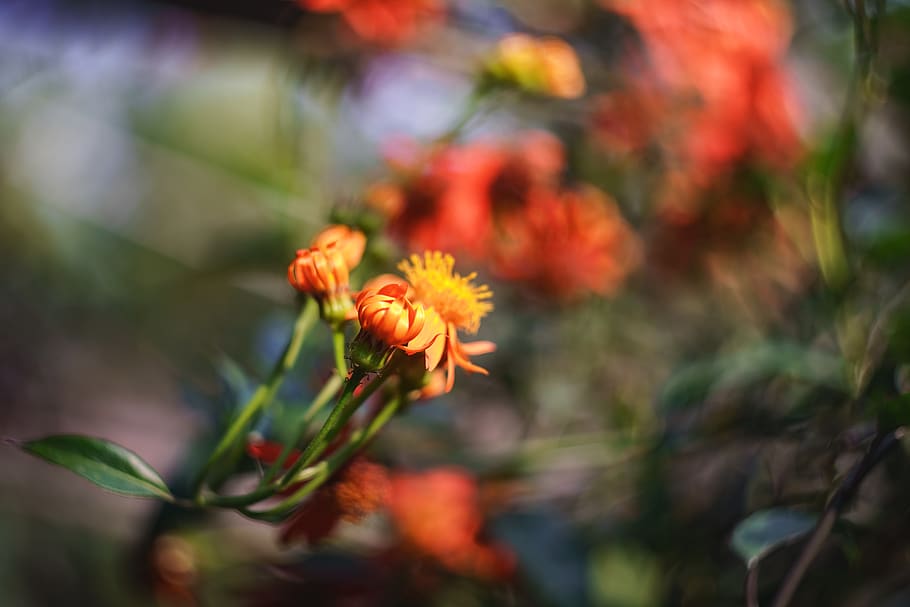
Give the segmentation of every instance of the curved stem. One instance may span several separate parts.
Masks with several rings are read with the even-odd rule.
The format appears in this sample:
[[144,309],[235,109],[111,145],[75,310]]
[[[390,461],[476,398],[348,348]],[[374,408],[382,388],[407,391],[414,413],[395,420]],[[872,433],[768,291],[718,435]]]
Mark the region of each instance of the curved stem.
[[453,141],[460,135],[463,130],[479,112],[482,102],[489,92],[489,88],[481,84],[477,84],[471,91],[462,106],[460,112],[450,128],[436,138],[436,142],[441,143],[449,143]]
[[316,301],[310,297],[301,308],[294,325],[292,333],[282,355],[277,361],[265,383],[259,386],[235,418],[201,470],[195,484],[194,491],[197,501],[199,501],[207,478],[214,464],[220,460],[238,440],[256,415],[271,402],[281,385],[286,374],[295,364],[306,336],[318,318],[319,307]]
[[292,483],[295,475],[304,468],[311,465],[323,452],[342,429],[347,421],[366,399],[370,397],[390,376],[388,368],[364,387],[358,395],[354,396],[354,392],[366,375],[366,372],[355,367],[343,388],[335,407],[317,434],[310,442],[293,466],[288,470],[280,484],[281,488],[285,488]]
[[[306,475],[309,481],[287,498],[269,510],[261,511],[254,511],[247,509],[240,509],[241,513],[251,518],[273,522],[283,521],[297,506],[301,501],[325,483],[339,469],[349,461],[352,456],[369,442],[395,414],[403,402],[405,397],[397,395],[388,401],[384,407],[370,422],[366,427],[359,430],[353,435],[347,444],[318,465],[302,472],[313,471]],[[303,480],[298,476],[297,481]]]
[[759,563],[757,562],[749,568],[747,574],[745,591],[747,607],[759,607],[758,592],[758,585]]
[[884,435],[878,435],[863,458],[853,467],[830,501],[823,516],[793,567],[788,573],[771,607],[786,607],[795,593],[802,578],[821,549],[840,514],[855,494],[865,477],[894,447],[898,445],[906,432],[905,428],[900,428]]
[[302,417],[295,438],[286,444],[278,458],[269,468],[261,481],[260,485],[267,485],[279,475],[292,451],[303,439],[311,421],[339,389],[342,385],[343,377],[336,373],[328,380],[313,400]]
[[347,376],[348,370],[345,358],[345,333],[343,323],[332,327],[332,334],[333,348],[336,370],[339,376],[343,378]]

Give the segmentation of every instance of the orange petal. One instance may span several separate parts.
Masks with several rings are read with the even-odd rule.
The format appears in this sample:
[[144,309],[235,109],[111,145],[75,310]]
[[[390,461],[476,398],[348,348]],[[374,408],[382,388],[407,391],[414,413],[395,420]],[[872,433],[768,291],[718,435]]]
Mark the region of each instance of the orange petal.
[[496,344],[490,341],[476,341],[467,343],[463,342],[459,342],[460,349],[463,354],[467,356],[472,356],[485,354],[494,352],[496,349]]

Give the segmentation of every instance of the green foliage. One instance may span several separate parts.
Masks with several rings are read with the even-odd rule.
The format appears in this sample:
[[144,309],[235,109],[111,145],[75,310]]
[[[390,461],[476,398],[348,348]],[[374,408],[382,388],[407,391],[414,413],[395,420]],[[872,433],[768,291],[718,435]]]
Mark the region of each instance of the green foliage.
[[818,518],[814,515],[790,509],[775,508],[754,513],[739,523],[733,533],[730,542],[731,547],[745,562],[748,567],[753,567],[765,556],[777,548],[798,540],[813,528]]
[[173,497],[165,482],[155,470],[135,453],[114,443],[101,439],[75,435],[56,435],[26,442],[21,446],[24,451],[65,468],[112,492],[130,496],[158,498],[170,501]]

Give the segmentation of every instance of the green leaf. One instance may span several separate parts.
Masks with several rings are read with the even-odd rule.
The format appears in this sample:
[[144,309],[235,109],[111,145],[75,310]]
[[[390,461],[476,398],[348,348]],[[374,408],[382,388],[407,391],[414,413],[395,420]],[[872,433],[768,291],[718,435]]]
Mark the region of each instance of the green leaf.
[[77,435],[55,435],[27,442],[22,445],[23,450],[52,463],[62,466],[104,488],[123,495],[160,498],[168,501],[173,500],[173,496],[159,474],[136,454],[116,444],[100,439]]
[[818,516],[798,511],[780,508],[755,512],[738,524],[732,535],[730,544],[733,549],[746,563],[749,569],[770,552],[781,546],[795,541],[810,531],[815,525]]

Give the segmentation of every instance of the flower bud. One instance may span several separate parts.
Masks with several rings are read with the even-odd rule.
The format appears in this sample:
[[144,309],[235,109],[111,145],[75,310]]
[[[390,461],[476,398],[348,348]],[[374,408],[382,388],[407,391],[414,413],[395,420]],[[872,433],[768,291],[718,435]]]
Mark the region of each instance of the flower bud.
[[329,226],[323,230],[312,240],[311,248],[324,248],[334,244],[339,249],[349,271],[354,269],[361,262],[366,243],[366,237],[363,232],[344,225],[337,224]]
[[348,266],[341,250],[334,241],[326,246],[298,250],[296,257],[288,267],[288,282],[298,291],[312,295],[320,302],[321,317],[332,324],[338,324],[353,318],[354,310],[349,291],[349,277]]
[[351,355],[353,364],[374,371],[385,365],[393,348],[403,346],[416,337],[424,327],[425,310],[423,306],[411,303],[407,296],[408,285],[399,281],[387,283],[377,288],[366,289],[357,296],[356,305],[361,330],[351,345]]
[[341,251],[334,243],[329,246],[298,250],[295,258],[288,268],[288,280],[295,289],[318,297],[334,294],[349,287],[349,275],[348,268]]
[[582,95],[585,89],[585,80],[580,68],[578,58],[572,47],[562,40],[554,37],[535,38],[524,34],[513,34],[503,38],[499,43],[493,57],[487,65],[485,73],[495,81],[516,86],[529,92],[563,98],[576,98]]

